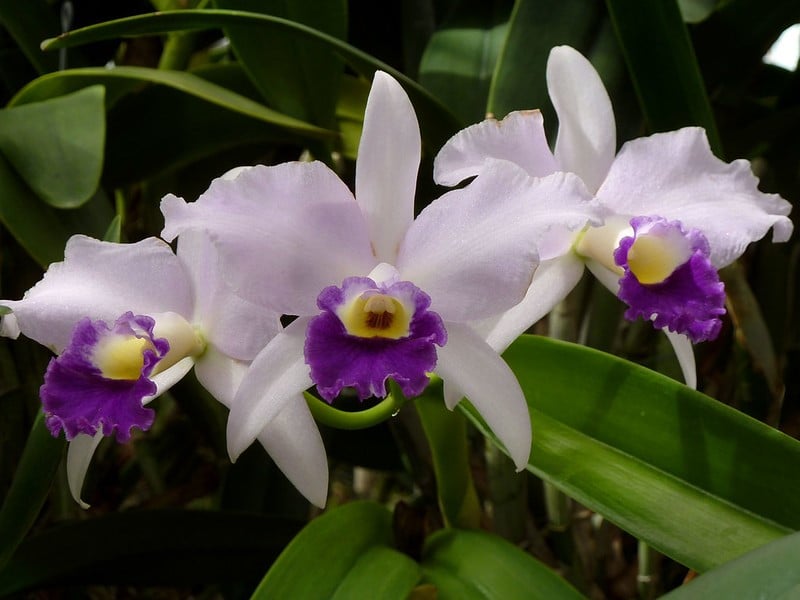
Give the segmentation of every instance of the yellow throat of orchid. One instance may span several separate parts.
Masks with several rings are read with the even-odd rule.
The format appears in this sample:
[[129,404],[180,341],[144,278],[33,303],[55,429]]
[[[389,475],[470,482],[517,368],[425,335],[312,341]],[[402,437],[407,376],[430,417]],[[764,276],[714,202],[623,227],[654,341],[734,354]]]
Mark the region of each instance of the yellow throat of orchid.
[[399,300],[391,296],[383,294],[362,294],[353,300],[339,315],[341,320],[349,334],[364,338],[378,337],[392,339],[399,339],[409,335],[409,329],[412,315]]
[[135,380],[140,377],[144,363],[144,351],[155,349],[149,340],[131,335],[113,335],[104,338],[98,344],[94,352],[94,363],[100,370],[103,376],[109,379],[130,380]]

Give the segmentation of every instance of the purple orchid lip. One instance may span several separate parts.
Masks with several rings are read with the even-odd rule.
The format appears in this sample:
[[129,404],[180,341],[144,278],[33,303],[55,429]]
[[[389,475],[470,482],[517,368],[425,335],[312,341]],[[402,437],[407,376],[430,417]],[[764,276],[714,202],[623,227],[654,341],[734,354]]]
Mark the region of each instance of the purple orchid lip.
[[386,397],[386,379],[394,379],[408,398],[418,396],[426,387],[437,360],[435,345],[443,346],[448,340],[444,324],[438,313],[428,310],[431,298],[410,282],[402,281],[381,285],[368,278],[351,277],[345,280],[341,287],[331,286],[320,292],[317,303],[322,312],[309,322],[305,346],[305,359],[311,370],[311,378],[323,398],[330,402],[346,387],[353,387],[361,400],[371,396]]
[[720,317],[726,312],[724,286],[710,260],[710,247],[705,237],[698,229],[686,231],[678,221],[668,221],[660,217],[636,217],[630,221],[635,235],[622,239],[614,254],[616,264],[625,270],[620,282],[618,295],[629,307],[624,314],[627,319],[634,320],[639,317],[653,322],[654,327],[687,335],[694,343],[716,339],[721,329],[722,323]]
[[156,393],[156,385],[148,378],[155,366],[169,351],[168,340],[153,337],[154,320],[150,317],[126,312],[110,327],[103,321],[93,321],[87,317],[77,323],[69,345],[62,354],[50,360],[40,392],[47,425],[51,433],[56,436],[63,430],[68,441],[80,434],[94,435],[99,431],[108,436],[115,434],[119,442],[128,442],[133,426],[146,431],[154,421],[154,411],[143,406],[142,399]]

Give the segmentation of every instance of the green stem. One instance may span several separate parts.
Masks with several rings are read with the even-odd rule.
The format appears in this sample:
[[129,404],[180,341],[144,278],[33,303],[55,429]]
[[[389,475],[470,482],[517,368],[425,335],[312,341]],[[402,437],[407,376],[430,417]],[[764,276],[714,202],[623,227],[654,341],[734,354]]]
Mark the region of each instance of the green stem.
[[337,409],[324,401],[305,391],[304,394],[305,398],[313,416],[319,422],[339,429],[354,430],[371,427],[388,419],[399,411],[406,401],[402,395],[393,390],[382,402],[371,408],[356,412],[348,412]]
[[471,473],[467,435],[467,425],[465,417],[459,412],[452,412],[447,409],[443,401],[443,389],[441,380],[434,378],[423,394],[414,403],[420,418],[423,430],[429,442],[437,484],[437,491],[440,509],[446,526],[467,529],[476,529],[480,527],[481,512]]

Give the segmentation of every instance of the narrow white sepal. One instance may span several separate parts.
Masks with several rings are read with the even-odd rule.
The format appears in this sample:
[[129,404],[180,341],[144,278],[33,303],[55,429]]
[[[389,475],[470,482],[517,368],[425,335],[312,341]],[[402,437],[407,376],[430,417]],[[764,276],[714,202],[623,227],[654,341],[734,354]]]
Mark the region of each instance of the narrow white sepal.
[[312,385],[309,368],[305,361],[304,354],[305,334],[310,317],[299,317],[280,333],[255,357],[243,379],[232,405],[227,428],[227,444],[230,457],[234,462],[276,415],[282,411],[286,403],[298,394]]
[[674,350],[683,374],[686,385],[692,389],[696,389],[697,383],[696,365],[692,342],[686,335],[672,332],[666,329],[662,329]]
[[448,340],[444,347],[438,349],[438,359],[435,371],[445,382],[450,382],[467,397],[506,449],[519,471],[527,467],[532,443],[532,435],[530,417],[523,392],[513,372],[498,354],[468,326],[460,323],[445,322]]
[[81,495],[82,489],[88,469],[95,451],[104,436],[101,431],[92,436],[87,434],[79,434],[68,444],[66,465],[68,486],[73,499],[84,509],[88,509],[90,505],[81,499]]
[[283,407],[265,427],[258,436],[258,440],[288,479],[312,504],[323,509],[327,501],[329,472],[326,453],[320,433],[306,402],[300,393],[288,398]]

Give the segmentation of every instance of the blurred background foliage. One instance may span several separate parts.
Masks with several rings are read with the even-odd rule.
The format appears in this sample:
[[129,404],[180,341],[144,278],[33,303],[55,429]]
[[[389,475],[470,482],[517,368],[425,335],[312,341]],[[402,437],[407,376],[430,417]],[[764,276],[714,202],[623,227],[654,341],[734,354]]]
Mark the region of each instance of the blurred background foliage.
[[[569,43],[591,59],[609,90],[616,113],[619,141],[692,124],[704,125],[719,157],[750,159],[765,191],[778,193],[797,206],[800,194],[800,70],[767,64],[762,58],[781,33],[800,20],[797,0],[607,0],[440,0],[291,2],[287,0],[28,1],[0,1],[0,282],[0,297],[17,299],[40,278],[45,266],[62,258],[66,238],[78,232],[114,241],[135,241],[161,231],[160,198],[169,192],[191,199],[232,166],[317,157],[351,182],[370,76],[379,67],[399,78],[419,112],[424,144],[417,199],[420,209],[443,191],[431,183],[432,160],[442,143],[464,125],[519,109],[542,108],[550,140],[558,126],[547,96],[544,69],[550,47]],[[225,411],[191,378],[157,401],[157,424],[126,446],[104,441],[89,472],[84,496],[93,506],[84,512],[69,498],[57,440],[27,438],[39,410],[38,389],[50,354],[30,341],[0,339],[0,496],[8,499],[0,518],[0,595],[43,589],[56,596],[248,596],[284,547],[316,511],[294,490],[260,448],[253,447],[231,466],[224,450]],[[800,522],[769,505],[769,485],[775,485],[773,504],[797,509],[797,485],[784,479],[797,468],[798,447],[757,428],[750,458],[732,453],[729,464],[762,469],[746,474],[763,484],[747,494],[692,474],[691,460],[660,458],[635,445],[658,429],[620,414],[599,434],[564,412],[562,405],[590,397],[557,378],[540,395],[553,401],[536,404],[534,474],[510,477],[506,459],[472,427],[469,460],[480,503],[487,509],[485,527],[521,547],[591,598],[653,597],[681,585],[688,567],[704,571],[774,537],[800,527]],[[384,548],[364,572],[395,573],[393,593],[426,597],[460,597],[452,578],[468,579],[447,561],[480,550],[528,563],[498,541],[451,533],[429,535],[441,527],[433,459],[414,413],[404,412],[380,426],[358,432],[323,429],[332,472],[330,507],[365,498],[393,508],[392,516],[368,504],[343,518],[330,543],[347,536],[349,519],[364,526],[364,548]],[[796,235],[788,244],[759,243],[725,273],[729,312],[719,339],[697,346],[700,391],[797,439],[800,435],[800,326],[797,307],[799,248]],[[560,312],[535,327],[535,333],[559,335],[679,378],[679,371],[665,339],[647,325],[622,321],[622,305],[606,291],[586,280]],[[686,533],[692,522],[678,520],[689,492],[667,486],[672,478],[758,518],[753,539],[725,554],[723,544],[694,552],[686,549],[709,531],[671,537],[671,526]],[[638,370],[630,397],[646,396],[651,383],[689,412],[675,427],[686,436],[692,453],[715,452],[726,443],[724,430],[683,429],[693,418],[740,436],[743,421]],[[570,485],[561,448],[546,448],[549,435],[585,448],[568,460],[591,460],[611,447],[618,467],[630,455],[658,475],[642,474],[643,489],[659,481],[661,498],[625,488],[631,470],[608,482]],[[309,576],[290,555],[258,588],[262,597],[288,597],[281,573]],[[562,357],[612,378],[621,364],[570,350]],[[509,358],[520,374],[535,353],[559,351],[533,339],[514,347]],[[41,41],[71,30],[154,11],[179,11],[82,31],[40,50]],[[605,519],[597,511],[672,556],[661,559]],[[583,504],[552,496],[537,475],[557,483]],[[413,565],[397,558],[383,540],[388,530]],[[336,562],[313,552],[321,537],[303,546],[294,555]],[[26,487],[28,502],[13,509],[12,483]],[[629,505],[601,495],[600,490],[643,501]],[[577,445],[590,433],[598,447]],[[541,367],[523,387],[534,390]],[[566,368],[554,358],[551,373]],[[570,330],[563,336],[564,310]]]

